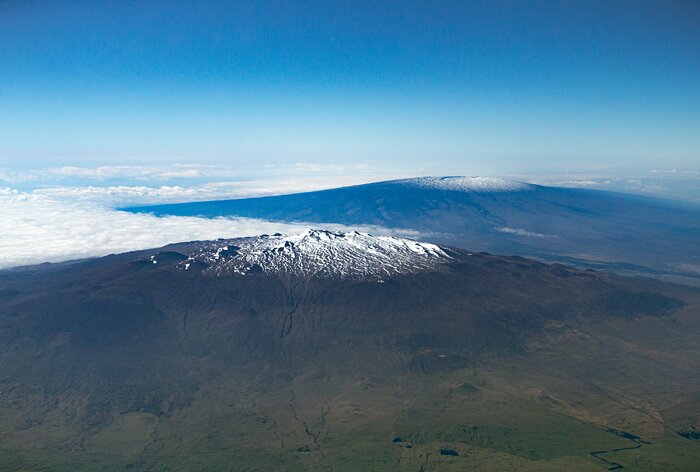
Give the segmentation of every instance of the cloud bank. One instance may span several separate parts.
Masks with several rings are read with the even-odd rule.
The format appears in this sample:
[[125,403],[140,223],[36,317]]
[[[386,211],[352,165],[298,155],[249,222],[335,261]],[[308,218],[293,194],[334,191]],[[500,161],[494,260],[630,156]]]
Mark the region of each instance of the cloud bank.
[[66,166],[41,169],[22,170],[0,169],[0,179],[9,182],[38,181],[57,181],[69,179],[77,179],[101,182],[114,179],[126,179],[140,181],[166,181],[174,179],[227,178],[240,178],[241,174],[231,166],[194,164],[181,164],[177,163],[168,165],[156,165],[134,166],[125,165],[117,166],[108,165],[95,167]]
[[[351,228],[335,224],[287,224],[247,218],[228,218],[208,219],[192,217],[160,217],[116,211],[91,201],[56,199],[42,194],[21,192],[6,188],[0,188],[0,268],[46,262],[56,262],[161,246],[175,242],[245,236],[276,232],[287,233],[299,232],[312,227],[343,231]],[[397,234],[418,238],[419,233],[407,231],[393,231],[377,227],[365,226],[351,229],[378,234]]]
[[237,183],[249,181],[260,181],[259,176],[267,176],[266,180],[274,179],[310,182],[316,180],[321,183],[329,178],[333,180],[365,181],[380,180],[384,178],[396,178],[397,173],[381,171],[363,163],[348,165],[331,164],[311,162],[299,162],[295,164],[283,166],[253,164],[245,168],[230,166],[187,163],[178,163],[163,165],[108,165],[92,167],[70,166],[53,167],[34,169],[8,168],[0,167],[0,182],[7,186],[36,187],[46,185],[76,185],[83,186],[92,185],[107,186],[113,184],[136,183],[140,185],[173,185],[177,182],[186,184],[210,182],[220,182]]
[[32,190],[32,194],[42,195],[58,200],[91,202],[109,206],[123,206],[143,204],[185,202],[222,199],[257,197],[312,191],[365,183],[374,181],[366,176],[342,176],[337,178],[327,177],[312,177],[296,178],[292,177],[237,181],[206,182],[192,185],[124,185],[54,186],[42,187]]

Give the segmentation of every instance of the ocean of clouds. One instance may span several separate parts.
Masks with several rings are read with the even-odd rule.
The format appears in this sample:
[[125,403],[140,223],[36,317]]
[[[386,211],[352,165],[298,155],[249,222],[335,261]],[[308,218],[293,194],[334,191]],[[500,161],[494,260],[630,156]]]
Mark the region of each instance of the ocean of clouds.
[[[73,198],[66,198],[71,192],[61,192],[60,198],[49,193],[22,192],[7,188],[0,188],[0,268],[46,262],[56,262],[161,246],[175,242],[257,235],[264,233],[295,233],[314,227],[340,231],[351,229],[341,225],[334,224],[312,225],[301,223],[287,224],[247,218],[223,218],[209,219],[193,217],[158,217],[147,214],[135,214],[115,210],[93,199],[80,199],[86,192],[74,191]],[[377,234],[397,234],[417,238],[419,233],[403,231],[396,232],[376,227],[352,227],[352,229]]]

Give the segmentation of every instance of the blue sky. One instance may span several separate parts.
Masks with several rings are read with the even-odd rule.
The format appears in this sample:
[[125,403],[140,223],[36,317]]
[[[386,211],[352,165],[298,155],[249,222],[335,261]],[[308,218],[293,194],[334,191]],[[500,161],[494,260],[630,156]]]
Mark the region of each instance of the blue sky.
[[0,1],[0,169],[30,169],[69,166],[120,166],[183,163],[227,165],[253,176],[304,163],[332,168],[373,168],[380,172],[412,174],[489,174],[568,169],[700,167],[700,4],[696,1],[618,1],[351,2],[321,1],[152,2]]

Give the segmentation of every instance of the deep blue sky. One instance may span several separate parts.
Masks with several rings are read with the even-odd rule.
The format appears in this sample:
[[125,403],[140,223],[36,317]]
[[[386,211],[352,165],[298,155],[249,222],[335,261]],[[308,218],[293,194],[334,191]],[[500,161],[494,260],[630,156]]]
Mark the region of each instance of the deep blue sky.
[[493,173],[553,168],[648,167],[700,167],[700,1],[676,1],[373,1],[101,2],[0,0],[0,168],[30,168],[72,165],[122,165],[188,162],[259,168],[302,162],[350,166],[361,163],[389,170],[422,173]]

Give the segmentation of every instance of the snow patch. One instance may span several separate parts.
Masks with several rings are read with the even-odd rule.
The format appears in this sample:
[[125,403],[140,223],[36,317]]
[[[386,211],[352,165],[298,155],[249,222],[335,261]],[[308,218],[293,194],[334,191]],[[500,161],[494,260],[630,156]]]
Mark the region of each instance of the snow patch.
[[524,182],[515,181],[492,177],[481,177],[451,176],[449,177],[425,177],[397,180],[397,184],[427,189],[456,191],[467,192],[504,192],[526,190],[532,189],[534,186]]
[[206,270],[221,274],[247,274],[258,271],[266,273],[335,277],[361,279],[383,280],[388,276],[432,270],[453,259],[437,245],[389,236],[374,236],[356,231],[338,232],[311,229],[298,234],[286,235],[278,234],[198,243],[190,256],[178,266],[185,269],[197,262],[204,262],[210,267]]

